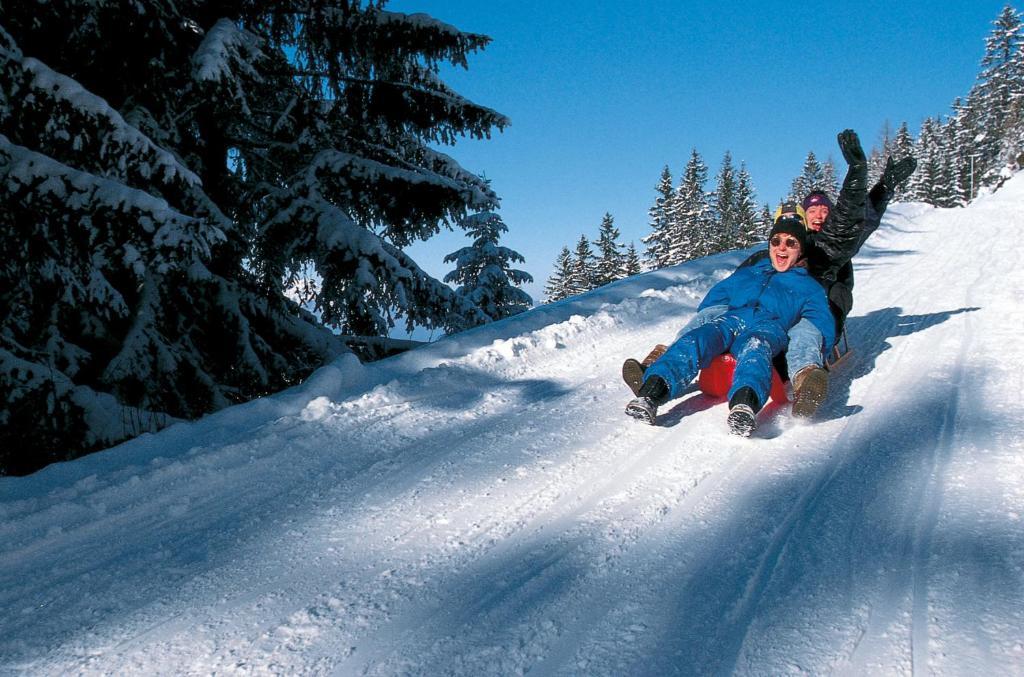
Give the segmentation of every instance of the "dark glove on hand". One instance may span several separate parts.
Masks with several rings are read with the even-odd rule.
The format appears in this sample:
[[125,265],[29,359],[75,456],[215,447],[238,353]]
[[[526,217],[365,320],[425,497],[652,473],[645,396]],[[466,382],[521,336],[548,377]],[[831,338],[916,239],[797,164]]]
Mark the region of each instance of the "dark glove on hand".
[[858,136],[853,130],[847,129],[838,134],[837,140],[844,158],[849,165],[866,164],[866,157]]
[[904,158],[897,162],[894,162],[891,156],[887,160],[886,165],[881,177],[881,182],[887,191],[891,193],[916,170],[917,163],[916,159],[911,156]]

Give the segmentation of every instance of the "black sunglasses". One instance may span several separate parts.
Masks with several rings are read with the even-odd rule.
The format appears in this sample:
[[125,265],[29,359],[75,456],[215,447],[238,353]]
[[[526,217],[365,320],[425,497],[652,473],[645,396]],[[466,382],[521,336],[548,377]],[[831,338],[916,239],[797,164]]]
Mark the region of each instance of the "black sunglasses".
[[785,247],[791,249],[795,249],[800,245],[799,241],[792,237],[787,237],[784,239],[777,235],[770,238],[770,245],[773,247],[778,247],[784,243]]

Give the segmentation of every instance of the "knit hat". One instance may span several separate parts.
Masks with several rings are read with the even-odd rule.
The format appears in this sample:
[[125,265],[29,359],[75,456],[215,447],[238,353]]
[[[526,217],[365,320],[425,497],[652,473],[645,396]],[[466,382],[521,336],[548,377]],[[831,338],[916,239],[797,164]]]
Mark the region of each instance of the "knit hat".
[[770,239],[777,234],[784,234],[793,236],[800,244],[801,248],[801,258],[807,255],[808,236],[808,232],[802,219],[792,214],[784,214],[777,218],[771,229],[768,239]]
[[825,192],[818,190],[813,190],[803,200],[802,205],[805,210],[812,206],[821,205],[826,206],[829,210],[830,214],[833,210],[834,206],[831,199],[829,197]]

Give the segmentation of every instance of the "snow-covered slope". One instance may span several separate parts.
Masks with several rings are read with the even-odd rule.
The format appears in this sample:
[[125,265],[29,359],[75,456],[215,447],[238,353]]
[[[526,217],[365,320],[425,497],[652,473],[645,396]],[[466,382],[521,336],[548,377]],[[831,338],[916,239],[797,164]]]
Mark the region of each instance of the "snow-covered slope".
[[752,440],[727,435],[724,406],[695,393],[666,407],[657,428],[636,423],[621,414],[629,393],[618,377],[621,361],[673,336],[711,284],[728,273],[742,252],[645,275],[372,365],[343,360],[318,372],[305,386],[24,478],[0,479],[0,673],[7,674],[555,674],[1021,674],[1024,670],[1024,349],[1020,340],[1024,317],[1024,175],[965,210],[936,210],[919,205],[897,205],[857,260],[856,306],[847,330],[855,353],[833,378],[831,393],[815,423],[796,426],[785,409],[768,409]]

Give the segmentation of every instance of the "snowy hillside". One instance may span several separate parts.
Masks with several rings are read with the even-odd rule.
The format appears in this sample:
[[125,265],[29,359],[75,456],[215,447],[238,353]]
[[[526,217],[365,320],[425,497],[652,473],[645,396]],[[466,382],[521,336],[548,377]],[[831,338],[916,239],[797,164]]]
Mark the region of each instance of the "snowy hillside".
[[1024,175],[959,211],[897,205],[857,260],[856,305],[848,327],[854,355],[834,377],[829,397],[813,424],[796,425],[785,410],[769,409],[751,440],[727,435],[725,406],[695,393],[666,407],[657,428],[635,423],[621,413],[629,394],[619,378],[620,362],[672,337],[710,286],[743,256],[730,254],[644,275],[365,367],[348,358],[322,370],[302,387],[22,478],[0,479],[0,674],[87,674],[656,675],[679,674],[1024,674],[1024,348],[1020,339],[1024,318]]

